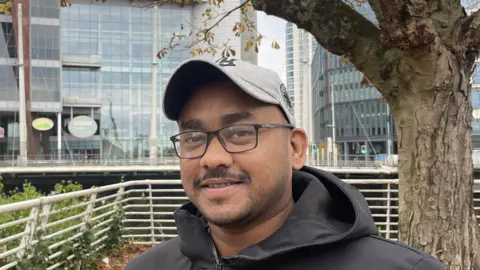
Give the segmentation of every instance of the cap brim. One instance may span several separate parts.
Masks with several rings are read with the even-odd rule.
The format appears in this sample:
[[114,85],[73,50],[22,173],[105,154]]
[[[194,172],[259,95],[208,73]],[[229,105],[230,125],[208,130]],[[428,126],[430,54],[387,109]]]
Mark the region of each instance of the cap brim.
[[166,86],[163,98],[163,110],[165,115],[168,119],[176,121],[178,118],[184,105],[189,99],[196,89],[206,83],[226,79],[230,80],[238,86],[245,92],[254,98],[260,101],[271,104],[280,104],[277,100],[260,89],[255,85],[251,84],[237,76],[234,76],[228,72],[218,67],[213,63],[207,60],[197,59],[191,59],[181,64],[173,73]]

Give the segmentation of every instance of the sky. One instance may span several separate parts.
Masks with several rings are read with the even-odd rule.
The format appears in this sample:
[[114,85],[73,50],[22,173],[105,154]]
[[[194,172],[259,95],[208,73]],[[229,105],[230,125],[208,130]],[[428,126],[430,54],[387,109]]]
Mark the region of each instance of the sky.
[[[285,35],[285,27],[286,21],[274,16],[270,16],[263,12],[257,11],[257,28],[260,34],[264,35],[264,39],[259,49],[258,58],[258,65],[272,70],[278,73],[284,84],[286,80],[285,64],[286,58],[285,48],[286,46]],[[280,49],[276,50],[271,47],[272,43],[275,39],[280,45]]]

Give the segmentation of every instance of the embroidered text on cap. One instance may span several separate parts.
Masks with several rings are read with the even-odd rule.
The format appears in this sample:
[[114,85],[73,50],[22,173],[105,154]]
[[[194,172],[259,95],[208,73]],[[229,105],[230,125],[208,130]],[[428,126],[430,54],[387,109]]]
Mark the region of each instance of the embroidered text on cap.
[[235,62],[238,59],[225,57],[223,58],[218,59],[215,63],[222,67],[229,66],[236,66]]

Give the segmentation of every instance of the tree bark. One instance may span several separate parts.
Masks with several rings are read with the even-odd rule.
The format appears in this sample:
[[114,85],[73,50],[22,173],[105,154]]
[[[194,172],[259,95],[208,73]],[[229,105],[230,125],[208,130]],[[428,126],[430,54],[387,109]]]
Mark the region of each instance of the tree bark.
[[[399,218],[399,234],[402,241],[427,252],[440,259],[447,269],[480,269],[479,253],[480,249],[478,226],[474,213],[473,199],[471,127],[472,110],[468,91],[453,91],[449,86],[442,91],[434,91],[427,95],[419,94],[401,98],[399,102],[393,101],[392,112],[396,123],[399,153],[399,197],[400,201]],[[468,81],[462,79],[458,71],[453,76],[467,89]],[[422,87],[423,82],[411,82],[411,88]]]
[[480,51],[480,16],[477,12],[468,18],[457,0],[369,0],[379,22],[379,29],[341,0],[252,0],[254,8],[285,19],[310,32],[322,46],[334,54],[349,56],[352,62],[384,96],[391,107],[397,128],[399,156],[399,230],[400,240],[414,247],[422,249],[436,257],[450,270],[480,270],[480,230],[473,210],[472,147],[471,139],[472,109],[470,102],[470,79],[474,62]]

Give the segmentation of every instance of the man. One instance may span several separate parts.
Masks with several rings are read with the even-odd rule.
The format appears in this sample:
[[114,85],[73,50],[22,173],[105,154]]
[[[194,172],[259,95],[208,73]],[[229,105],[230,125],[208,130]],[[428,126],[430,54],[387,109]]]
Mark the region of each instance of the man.
[[295,127],[292,103],[280,78],[272,71],[232,58],[222,58],[214,62],[200,59],[187,60],[174,72],[166,88],[163,104],[164,112],[168,118],[177,121],[180,133],[171,138],[180,161],[182,185],[190,201],[174,213],[179,236],[154,247],[135,258],[127,265],[126,270],[247,269],[283,269],[388,270],[435,270],[444,268],[436,259],[422,252],[395,242],[380,238],[367,204],[360,192],[328,173],[305,166],[307,138],[305,131]]

